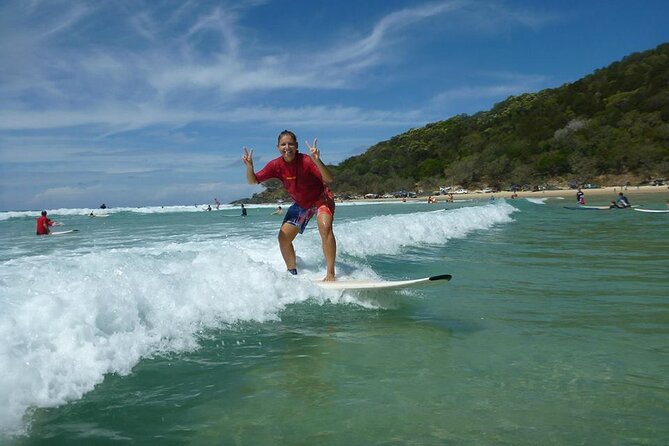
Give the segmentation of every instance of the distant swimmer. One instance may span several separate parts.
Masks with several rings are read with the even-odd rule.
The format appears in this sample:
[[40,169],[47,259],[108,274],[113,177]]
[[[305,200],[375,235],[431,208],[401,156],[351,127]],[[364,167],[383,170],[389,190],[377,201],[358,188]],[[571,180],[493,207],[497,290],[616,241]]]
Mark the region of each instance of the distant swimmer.
[[623,208],[630,207],[631,207],[631,205],[628,199],[624,195],[621,191],[618,195],[619,195],[617,201],[618,206]]
[[585,204],[584,193],[581,189],[582,188],[578,188],[578,190],[576,194],[577,203],[581,205],[583,205]]
[[101,203],[100,209],[106,209],[107,207],[107,206],[104,202],[102,205]]
[[323,281],[335,281],[336,240],[333,229],[335,207],[334,197],[327,185],[335,179],[320,157],[320,151],[317,147],[317,138],[311,147],[307,141],[307,155],[298,152],[298,143],[294,132],[284,130],[279,134],[277,146],[280,156],[272,160],[262,169],[256,173],[253,162],[253,150],[248,150],[244,146],[242,159],[246,167],[246,175],[248,184],[258,184],[273,178],[279,179],[288,193],[295,202],[287,211],[279,231],[279,247],[288,271],[292,274],[297,274],[296,257],[293,241],[299,233],[303,232],[311,218],[315,215],[322,243],[322,248],[326,264],[326,275]]
[[282,215],[284,212],[281,206],[277,206],[279,207],[270,215]]
[[216,198],[214,198],[215,206],[216,209],[219,210],[221,204],[219,200]]
[[50,234],[50,227],[55,225],[59,225],[58,223],[53,221],[47,217],[47,211],[43,210],[41,213],[41,216],[36,219],[36,235],[46,235]]
[[247,211],[244,205],[245,204],[241,204],[241,212],[242,210],[241,216],[247,216]]

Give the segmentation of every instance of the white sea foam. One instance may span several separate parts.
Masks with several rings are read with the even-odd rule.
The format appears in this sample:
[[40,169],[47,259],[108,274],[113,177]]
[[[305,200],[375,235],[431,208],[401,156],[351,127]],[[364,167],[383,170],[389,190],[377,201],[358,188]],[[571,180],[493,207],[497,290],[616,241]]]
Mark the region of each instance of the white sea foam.
[[24,411],[30,406],[49,407],[79,398],[101,381],[106,373],[128,373],[141,358],[165,351],[177,351],[196,348],[196,337],[201,330],[241,320],[264,321],[274,319],[286,304],[308,300],[310,287],[306,282],[296,281],[272,265],[255,261],[238,246],[224,243],[217,247],[201,243],[148,249],[114,250],[62,258],[57,261],[39,256],[13,262],[3,270],[0,334],[4,340],[0,347],[0,426],[3,430],[17,425]]
[[[209,205],[212,212],[221,211],[239,210],[241,206],[234,204],[221,204],[218,209],[212,204],[205,203],[185,206],[184,205],[162,206],[128,207],[112,207],[104,209],[96,208],[68,208],[46,209],[50,217],[88,215],[92,212],[97,215],[113,214],[123,212],[129,212],[139,214],[155,214],[200,212],[207,211]],[[20,211],[6,211],[0,212],[0,221],[8,220],[14,218],[34,218],[40,215],[41,210],[22,210]],[[383,202],[371,200],[355,201],[337,203],[337,206],[390,205],[395,204],[399,205],[404,204],[400,201],[391,201]],[[246,209],[275,209],[280,205],[285,208],[293,203],[278,203],[276,204],[245,204]]]
[[[240,321],[266,321],[279,319],[287,305],[306,301],[343,303],[357,302],[354,295],[322,290],[312,285],[308,279],[321,277],[324,269],[320,239],[315,225],[296,240],[301,275],[296,278],[287,274],[277,247],[275,231],[241,232],[225,238],[194,234],[190,241],[176,243],[171,238],[135,247],[106,247],[84,251],[61,251],[12,259],[3,263],[0,272],[0,387],[0,432],[11,433],[24,429],[23,416],[30,407],[52,407],[80,398],[100,383],[108,373],[127,374],[143,358],[166,352],[188,351],[197,348],[198,337],[204,331]],[[342,221],[335,227],[340,255],[348,263],[337,267],[343,277],[376,277],[365,260],[368,256],[397,254],[407,247],[446,244],[450,239],[465,237],[472,232],[510,221],[515,208],[502,202],[480,206]]]
[[466,207],[452,210],[441,210],[403,215],[394,215],[373,217],[364,221],[347,223],[336,226],[338,242],[344,252],[359,257],[383,254],[399,254],[404,247],[427,245],[443,245],[449,240],[455,238],[463,238],[472,231],[488,229],[494,225],[511,221],[510,215],[517,209],[507,203],[502,202],[483,206]]
[[[136,207],[116,207],[103,209],[95,208],[70,208],[46,209],[50,217],[67,216],[88,215],[92,212],[96,215],[105,215],[123,212],[130,212],[140,214],[182,213],[185,212],[201,212],[206,211],[208,204],[198,204],[190,206],[158,206]],[[0,221],[16,218],[34,217],[39,216],[41,210],[28,210],[24,211],[12,211],[0,212]],[[211,204],[212,211],[239,210],[241,206],[228,204],[221,204],[218,210]],[[274,208],[274,205],[247,205],[248,208],[261,207]]]

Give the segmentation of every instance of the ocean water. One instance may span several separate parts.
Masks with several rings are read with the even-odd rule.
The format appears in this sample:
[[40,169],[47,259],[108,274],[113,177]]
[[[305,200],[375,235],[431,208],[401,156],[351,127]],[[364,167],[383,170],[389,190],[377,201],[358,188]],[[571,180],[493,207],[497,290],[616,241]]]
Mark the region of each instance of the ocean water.
[[[88,218],[89,209],[53,209],[48,215],[78,233],[47,237],[34,236],[36,212],[0,212],[0,445],[86,445],[109,444],[174,445],[669,445],[669,215],[622,211],[581,212],[564,209],[567,199],[464,201],[451,204],[371,203],[338,205],[334,229],[338,243],[337,274],[343,278],[403,279],[446,273],[454,275],[449,284],[402,291],[349,292],[325,291],[311,283],[325,272],[315,221],[295,242],[300,276],[287,275],[275,241],[281,217],[270,215],[274,206],[249,206],[246,219],[235,206],[207,213],[199,207],[131,208],[106,209],[104,218]],[[647,197],[634,202],[660,208],[666,197]]]

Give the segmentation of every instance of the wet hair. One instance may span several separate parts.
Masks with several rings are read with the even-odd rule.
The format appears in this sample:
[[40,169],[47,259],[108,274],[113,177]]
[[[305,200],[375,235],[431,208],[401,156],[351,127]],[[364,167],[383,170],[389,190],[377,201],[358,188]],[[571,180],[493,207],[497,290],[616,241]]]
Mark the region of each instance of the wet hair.
[[42,212],[41,210],[41,215],[44,216],[48,215],[47,214],[47,211],[43,210]]
[[279,135],[277,141],[277,143],[279,143],[282,137],[286,135],[288,135],[292,137],[295,142],[297,148],[299,146],[296,135],[291,131],[289,130],[283,130]]

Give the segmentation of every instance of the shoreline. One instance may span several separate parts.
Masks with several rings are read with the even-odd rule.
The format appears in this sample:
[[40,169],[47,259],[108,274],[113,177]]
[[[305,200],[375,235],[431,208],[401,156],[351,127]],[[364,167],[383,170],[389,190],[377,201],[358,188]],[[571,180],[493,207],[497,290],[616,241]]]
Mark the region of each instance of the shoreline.
[[[598,202],[602,201],[607,203],[616,198],[619,192],[623,192],[633,202],[635,196],[648,195],[664,195],[664,200],[669,200],[669,187],[665,186],[609,186],[593,189],[580,189],[585,193],[586,204],[590,201]],[[516,198],[537,198],[560,197],[567,199],[575,199],[577,189],[562,189],[558,190],[532,191],[520,191],[516,192]],[[511,199],[512,192],[508,191],[491,193],[481,193],[453,194],[453,200],[472,199],[487,199],[493,196],[497,199],[502,198]],[[426,201],[429,195],[426,195],[415,198],[408,198],[406,202],[417,202]],[[378,198],[368,201],[402,201],[402,198]],[[447,200],[447,195],[433,195],[431,196],[439,202],[443,202]],[[343,202],[358,201],[363,202],[366,200],[346,200]]]

